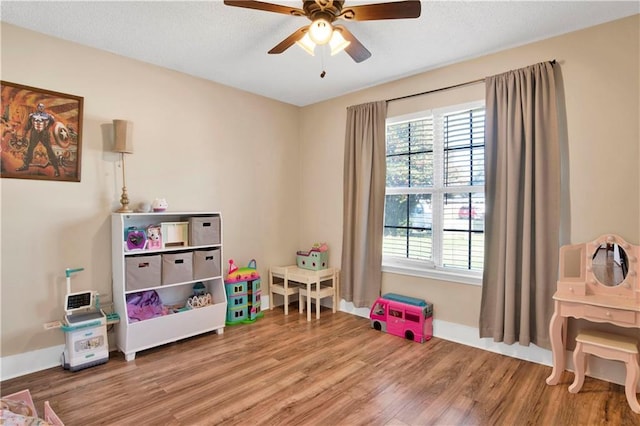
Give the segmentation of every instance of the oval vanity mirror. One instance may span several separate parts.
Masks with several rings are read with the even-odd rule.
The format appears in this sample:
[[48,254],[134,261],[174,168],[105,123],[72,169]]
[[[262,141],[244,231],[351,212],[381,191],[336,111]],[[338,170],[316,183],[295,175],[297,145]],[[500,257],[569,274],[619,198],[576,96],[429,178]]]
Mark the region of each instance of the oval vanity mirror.
[[593,274],[600,284],[607,286],[617,286],[623,282],[628,272],[628,260],[626,252],[619,244],[606,242],[599,245],[593,254],[592,261],[592,266]]

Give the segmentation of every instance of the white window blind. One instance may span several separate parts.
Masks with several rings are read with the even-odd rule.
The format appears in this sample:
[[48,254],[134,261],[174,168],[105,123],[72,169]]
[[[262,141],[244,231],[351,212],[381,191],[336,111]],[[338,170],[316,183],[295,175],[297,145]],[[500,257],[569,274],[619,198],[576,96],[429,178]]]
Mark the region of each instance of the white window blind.
[[482,271],[484,246],[484,121],[485,111],[482,102],[423,112],[414,116],[387,120],[386,137],[387,173],[383,251],[383,264],[406,265],[412,268],[449,270],[464,273],[478,274]]

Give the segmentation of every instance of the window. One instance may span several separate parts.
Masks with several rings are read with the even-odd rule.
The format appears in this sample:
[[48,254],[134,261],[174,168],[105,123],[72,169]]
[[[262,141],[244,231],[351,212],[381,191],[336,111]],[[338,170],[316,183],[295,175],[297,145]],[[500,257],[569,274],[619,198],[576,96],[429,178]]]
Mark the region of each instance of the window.
[[387,168],[383,252],[383,270],[388,271],[414,273],[419,275],[447,277],[447,273],[461,277],[461,281],[478,283],[483,267],[484,243],[484,129],[485,113],[484,102],[432,110],[406,117],[388,119],[386,129],[386,148]]
[[420,316],[410,313],[407,312],[406,315],[406,320],[418,323],[420,322]]
[[402,312],[398,310],[390,308],[389,311],[389,315],[393,317],[402,318]]

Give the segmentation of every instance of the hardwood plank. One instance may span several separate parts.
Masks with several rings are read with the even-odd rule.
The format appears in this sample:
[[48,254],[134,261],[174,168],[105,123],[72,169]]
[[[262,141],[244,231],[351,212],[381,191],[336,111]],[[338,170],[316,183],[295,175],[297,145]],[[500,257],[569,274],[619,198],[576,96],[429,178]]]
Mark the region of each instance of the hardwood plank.
[[210,333],[138,353],[134,361],[127,363],[121,353],[112,352],[109,363],[73,373],[58,367],[2,382],[0,393],[4,395],[29,388],[40,413],[46,399],[68,426],[81,425],[384,425],[391,426],[434,425],[640,425],[640,417],[629,409],[622,386],[588,378],[579,394],[570,394],[567,389],[574,375],[565,371],[558,386],[545,385],[551,368],[434,338],[423,345],[373,330],[367,319],[323,309],[320,320],[308,322],[292,305],[289,316],[284,316],[281,308],[265,312],[265,317],[252,324],[227,327],[222,335]]

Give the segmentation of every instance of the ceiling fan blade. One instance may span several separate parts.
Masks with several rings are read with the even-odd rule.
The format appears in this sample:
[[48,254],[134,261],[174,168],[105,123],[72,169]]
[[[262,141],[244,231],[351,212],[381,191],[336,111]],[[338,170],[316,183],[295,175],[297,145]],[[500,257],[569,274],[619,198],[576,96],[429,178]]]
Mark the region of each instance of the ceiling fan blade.
[[300,9],[292,7],[285,6],[269,3],[259,1],[249,0],[224,0],[225,5],[245,8],[278,13],[296,16],[305,16],[304,11]]
[[420,0],[407,0],[403,1],[391,2],[348,7],[343,9],[339,17],[348,20],[364,21],[369,20],[399,19],[412,18],[418,18],[421,13],[421,4]]
[[308,30],[308,25],[300,28],[293,33],[277,45],[267,52],[270,54],[279,54],[283,52],[290,47],[297,41],[303,38],[305,34]]
[[359,63],[371,57],[371,52],[368,51],[356,37],[343,26],[334,26],[334,28],[339,30],[342,34],[346,41],[348,41],[351,43],[344,49],[352,58],[355,62]]

